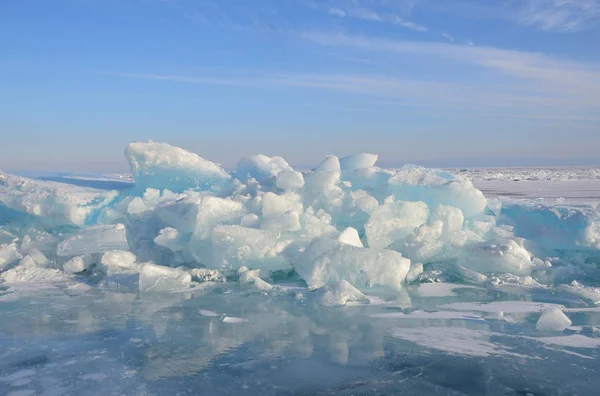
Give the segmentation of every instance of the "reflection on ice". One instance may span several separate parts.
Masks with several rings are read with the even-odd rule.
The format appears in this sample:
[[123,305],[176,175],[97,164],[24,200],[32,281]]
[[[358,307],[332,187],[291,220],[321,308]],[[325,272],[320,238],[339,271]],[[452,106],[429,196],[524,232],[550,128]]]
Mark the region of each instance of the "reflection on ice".
[[[202,390],[210,394],[245,392],[254,395],[307,394],[338,394],[354,388],[353,394],[366,394],[377,388],[381,394],[411,394],[428,391],[432,394],[480,394],[484,382],[513,393],[523,389],[560,389],[560,379],[572,374],[566,390],[592,390],[600,384],[593,370],[580,372],[580,368],[593,369],[599,356],[596,339],[570,329],[570,335],[538,335],[534,327],[541,311],[551,305],[532,302],[498,302],[483,305],[465,302],[448,303],[443,310],[418,309],[429,297],[413,305],[416,309],[401,308],[395,303],[328,308],[309,300],[299,301],[290,294],[275,297],[245,292],[232,285],[229,291],[214,284],[194,293],[145,294],[105,292],[95,289],[80,291],[59,288],[45,293],[2,303],[2,316],[14,319],[0,322],[0,342],[3,346],[0,363],[0,389],[70,394],[84,394],[92,388],[97,392],[156,395],[190,389],[192,393]],[[501,317],[490,317],[484,313],[500,310],[523,315],[520,321],[505,322]],[[464,370],[459,381],[442,374],[457,365]],[[478,357],[483,372],[468,363],[471,357]],[[549,362],[557,359],[561,361],[560,369]],[[555,375],[544,374],[543,370],[557,370]],[[574,324],[585,322],[573,316]]]

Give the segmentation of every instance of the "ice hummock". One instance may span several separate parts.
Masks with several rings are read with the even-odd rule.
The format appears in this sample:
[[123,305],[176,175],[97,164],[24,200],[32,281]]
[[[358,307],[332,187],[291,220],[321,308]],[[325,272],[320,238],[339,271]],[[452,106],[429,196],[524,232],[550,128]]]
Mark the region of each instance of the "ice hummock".
[[[500,199],[489,200],[463,175],[408,165],[398,169],[378,168],[376,155],[329,156],[311,171],[297,171],[281,157],[253,156],[242,160],[233,173],[195,154],[165,144],[149,142],[130,145],[127,152],[136,186],[116,192],[0,174],[0,300],[2,307],[1,333],[19,332],[19,337],[5,338],[7,365],[0,365],[0,385],[28,392],[85,392],[87,381],[95,381],[98,393],[168,393],[179,385],[218,394],[233,390],[255,394],[280,394],[282,388],[301,394],[347,392],[397,394],[398,386],[411,395],[442,388],[442,393],[484,394],[488,383],[511,394],[533,389],[530,382],[543,377],[541,365],[563,359],[561,370],[573,374],[576,367],[594,368],[600,331],[595,321],[600,299],[600,219],[597,206],[574,206]],[[43,335],[42,341],[20,341],[21,333]],[[435,370],[460,378],[449,385]],[[553,385],[566,385],[573,394],[578,385],[557,379]],[[74,381],[70,367],[77,367],[82,374]],[[59,373],[62,383],[50,381]],[[516,381],[522,370],[526,379]]]
[[[12,217],[1,229],[6,237],[0,246],[0,269],[13,269],[25,256],[35,257],[35,249],[58,268],[68,273],[87,274],[95,267],[108,276],[115,271],[137,273],[140,264],[148,261],[167,268],[204,268],[233,273],[241,267],[295,273],[309,286],[317,288],[332,282],[347,281],[361,290],[380,287],[398,290],[403,288],[410,270],[410,283],[429,275],[428,269],[434,269],[446,277],[457,277],[467,283],[496,282],[509,276],[530,277],[539,284],[568,283],[593,273],[593,268],[582,263],[594,262],[600,242],[600,225],[597,209],[489,203],[467,178],[444,171],[407,165],[399,169],[376,168],[377,154],[357,154],[340,159],[330,155],[311,172],[296,172],[284,158],[258,155],[242,159],[233,173],[191,152],[163,143],[131,143],[126,150],[136,187],[120,193],[33,180],[1,174],[0,200],[4,206],[0,210]],[[577,255],[577,260],[568,260],[569,251]],[[26,222],[28,228],[18,228],[19,222]]]

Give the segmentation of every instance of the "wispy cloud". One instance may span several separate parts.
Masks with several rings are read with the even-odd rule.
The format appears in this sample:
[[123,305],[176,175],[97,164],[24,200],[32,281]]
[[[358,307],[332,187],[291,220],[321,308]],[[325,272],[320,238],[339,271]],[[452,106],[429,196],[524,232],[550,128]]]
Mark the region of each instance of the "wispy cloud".
[[524,25],[533,26],[545,31],[554,31],[571,32],[578,31],[591,26],[600,20],[600,0],[522,0],[519,11],[515,15],[515,19],[520,23]]
[[384,23],[397,26],[419,32],[424,32],[428,31],[428,27],[410,20],[408,18],[397,11],[396,7],[389,7],[390,3],[383,1],[368,1],[364,0],[338,1],[333,1],[327,1],[323,4],[319,4],[312,2],[306,3],[313,9],[325,11],[331,15],[342,18],[348,18],[366,21]]
[[[412,3],[412,7],[424,12],[431,12],[447,16],[458,15],[475,19],[498,19],[511,21],[523,26],[529,27],[548,32],[571,33],[591,28],[598,28],[600,21],[600,0],[502,0],[492,1],[470,0],[419,0]],[[384,0],[371,0],[376,3],[388,3]],[[406,1],[398,0],[404,5]]]
[[455,61],[468,63],[495,70],[504,74],[542,82],[551,86],[569,87],[580,90],[585,90],[589,87],[597,91],[600,97],[600,66],[596,64],[589,65],[560,59],[537,53],[478,46],[464,45],[436,42],[425,42],[403,41],[375,38],[341,33],[303,32],[300,37],[318,44],[328,46],[353,48],[368,51],[375,51],[400,54],[404,53],[437,57],[448,58]]
[[441,36],[451,42],[454,42],[455,40],[455,38],[449,34],[447,33],[442,33],[442,35]]
[[449,109],[461,114],[512,114],[511,118],[549,119],[579,121],[600,120],[600,114],[590,115],[589,110],[600,110],[600,105],[589,103],[581,99],[575,101],[573,96],[563,95],[550,95],[546,92],[534,91],[499,85],[479,85],[478,80],[470,84],[461,84],[433,81],[397,78],[385,76],[342,74],[300,74],[290,73],[268,74],[255,72],[239,76],[190,76],[137,73],[106,72],[102,74],[123,78],[205,85],[213,85],[247,87],[265,89],[319,90],[347,94],[375,99],[386,99],[388,105],[392,104],[397,107],[419,107]]

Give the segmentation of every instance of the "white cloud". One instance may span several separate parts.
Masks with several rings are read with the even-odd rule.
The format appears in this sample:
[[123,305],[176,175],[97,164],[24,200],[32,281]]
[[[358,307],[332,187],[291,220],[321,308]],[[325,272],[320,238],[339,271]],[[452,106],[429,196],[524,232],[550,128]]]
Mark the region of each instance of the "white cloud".
[[364,0],[342,1],[331,0],[325,2],[326,6],[321,6],[311,2],[307,4],[314,9],[320,9],[326,11],[328,14],[343,18],[346,17],[366,21],[385,23],[420,32],[428,31],[427,27],[410,20],[400,13],[397,7],[390,7],[390,3],[383,1],[368,1]]
[[386,106],[433,108],[452,110],[455,116],[474,116],[481,115],[514,118],[592,122],[600,122],[599,102],[591,103],[583,97],[563,93],[551,96],[550,92],[510,86],[483,84],[477,81],[470,83],[455,83],[398,78],[386,76],[345,74],[327,74],[251,73],[240,76],[189,76],[131,73],[115,73],[107,72],[103,74],[124,78],[161,81],[190,84],[235,86],[268,89],[321,90],[369,98],[367,103],[376,104],[378,99],[385,100]]
[[538,28],[545,31],[551,31],[574,32],[592,26],[600,20],[600,0],[522,0],[520,8],[515,15],[515,19],[521,24]]
[[[345,47],[368,52],[379,52],[393,57],[397,54],[400,62],[404,56],[423,57],[422,61],[429,62],[436,59],[447,59],[445,66],[452,64],[458,67],[463,64],[478,68],[489,73],[481,84],[502,79],[506,91],[519,91],[514,103],[522,103],[521,96],[536,97],[535,102],[540,105],[575,109],[576,108],[600,112],[600,65],[568,61],[548,56],[542,54],[470,45],[460,45],[447,43],[398,41],[340,34],[327,34],[311,32],[306,32],[301,35],[304,39],[326,46]],[[449,76],[446,70],[441,70],[439,74],[445,78]],[[476,96],[474,90],[470,96]],[[482,84],[481,89],[486,89]]]
[[346,12],[338,8],[330,8],[328,11],[329,14],[340,17],[344,17],[346,16]]
[[448,40],[448,41],[453,42],[455,41],[455,38],[447,33],[442,33],[442,37]]

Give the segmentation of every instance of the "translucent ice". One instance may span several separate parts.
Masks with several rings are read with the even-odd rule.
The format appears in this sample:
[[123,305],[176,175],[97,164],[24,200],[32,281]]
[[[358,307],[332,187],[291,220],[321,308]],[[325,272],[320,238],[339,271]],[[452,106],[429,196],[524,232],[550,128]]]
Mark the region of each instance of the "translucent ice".
[[365,226],[365,230],[368,244],[370,248],[386,248],[396,241],[405,237],[413,232],[415,228],[425,223],[429,216],[429,210],[426,204],[422,202],[413,202],[398,201],[387,203],[374,210]]
[[290,170],[286,170],[281,172],[277,174],[276,183],[277,187],[284,190],[291,190],[300,189],[304,187],[305,182],[302,173],[295,171]]
[[349,227],[342,231],[342,232],[338,238],[338,241],[346,244],[358,247],[363,247],[363,245],[357,230],[351,227]]
[[[137,187],[131,191],[111,192],[16,177],[0,174],[0,269],[6,271],[21,264],[54,267],[83,276],[137,276],[141,263],[151,262],[166,268],[189,268],[195,281],[222,280],[241,267],[276,273],[277,279],[298,276],[313,288],[344,281],[362,289],[377,286],[399,289],[406,278],[411,283],[455,279],[486,285],[497,290],[538,287],[547,284],[586,280],[586,288],[565,285],[559,290],[595,303],[592,279],[597,279],[597,250],[600,245],[600,219],[597,208],[523,204],[496,199],[489,202],[468,178],[448,172],[407,165],[399,169],[375,168],[376,154],[358,154],[340,159],[330,155],[312,171],[296,172],[282,157],[252,156],[241,160],[233,173],[190,152],[166,144],[149,142],[128,145],[126,152]],[[253,283],[261,292],[277,286],[265,277]]]
[[458,259],[459,265],[483,274],[502,273],[509,273],[522,276],[530,274],[533,266],[531,254],[523,247],[518,244],[513,240],[494,240],[480,243],[467,247],[461,253]]
[[285,248],[289,243],[282,240],[279,232],[268,230],[261,230],[233,225],[225,226],[218,226],[214,228],[211,234],[211,240],[214,257],[212,261],[205,264],[212,268],[219,268],[236,269],[243,266],[273,270],[290,268],[281,254]]
[[147,291],[164,292],[182,289],[190,286],[192,279],[191,274],[176,268],[171,268],[150,263],[141,265],[139,279],[139,291]]
[[363,168],[368,168],[374,166],[379,156],[375,154],[365,153],[361,153],[342,158],[339,160],[341,171],[350,171]]
[[315,170],[318,171],[322,171],[341,172],[340,160],[336,157],[337,156],[329,155],[321,162]]
[[166,227],[160,231],[158,236],[153,240],[157,245],[165,247],[169,249],[174,252],[177,252],[182,250],[188,245],[189,241],[189,236],[188,236],[174,228]]
[[124,224],[118,224],[114,225],[107,225],[91,226],[80,231],[72,235],[60,243],[57,248],[57,256],[71,256],[94,253],[101,253],[110,250],[129,250],[129,247],[126,236],[126,230]]
[[377,286],[386,286],[399,290],[410,268],[410,260],[402,257],[399,253],[389,250],[385,250],[361,248],[334,241],[316,239],[306,250],[295,266],[297,273],[312,287],[320,287],[329,282],[347,281],[354,285],[370,287]]
[[10,266],[14,263],[21,259],[22,257],[15,243],[9,243],[11,244],[0,245],[0,271]]
[[100,267],[106,275],[125,274],[139,273],[140,267],[136,262],[136,256],[132,253],[128,251],[122,251],[116,250],[114,251],[110,251],[103,254],[100,260]]
[[270,157],[261,154],[241,159],[238,163],[236,173],[237,177],[244,181],[249,177],[252,177],[260,182],[276,176],[283,171],[293,171],[290,165],[281,157]]
[[486,207],[487,201],[482,192],[475,188],[469,179],[446,172],[407,165],[396,172],[389,180],[389,192],[394,194],[397,200],[416,201],[422,201],[432,207],[439,205],[453,206],[461,210],[465,217],[469,218],[483,213]]
[[72,258],[63,264],[63,270],[68,273],[78,273],[82,272],[91,267],[94,263],[94,257],[90,254],[85,254],[87,255],[77,256]]
[[125,152],[128,161],[137,187],[142,190],[147,188],[168,189],[172,191],[179,192],[189,189],[208,190],[218,190],[228,183],[232,177],[218,165],[202,158],[196,154],[164,143],[130,143]]
[[368,303],[369,301],[365,295],[345,280],[338,281],[340,282],[329,283],[315,291],[317,295],[320,304],[327,306],[344,306],[348,301]]
[[301,229],[300,218],[298,212],[290,210],[286,212],[272,215],[265,217],[261,222],[260,227],[261,229],[279,231],[298,231]]
[[69,275],[64,272],[57,269],[47,268],[41,266],[30,256],[25,256],[16,267],[0,273],[0,280],[10,283],[32,282],[39,283],[49,283],[65,281],[69,279]]
[[560,309],[556,308],[552,308],[544,311],[540,317],[536,325],[536,329],[540,331],[547,332],[555,331],[558,332],[562,331],[571,326],[572,322]]

